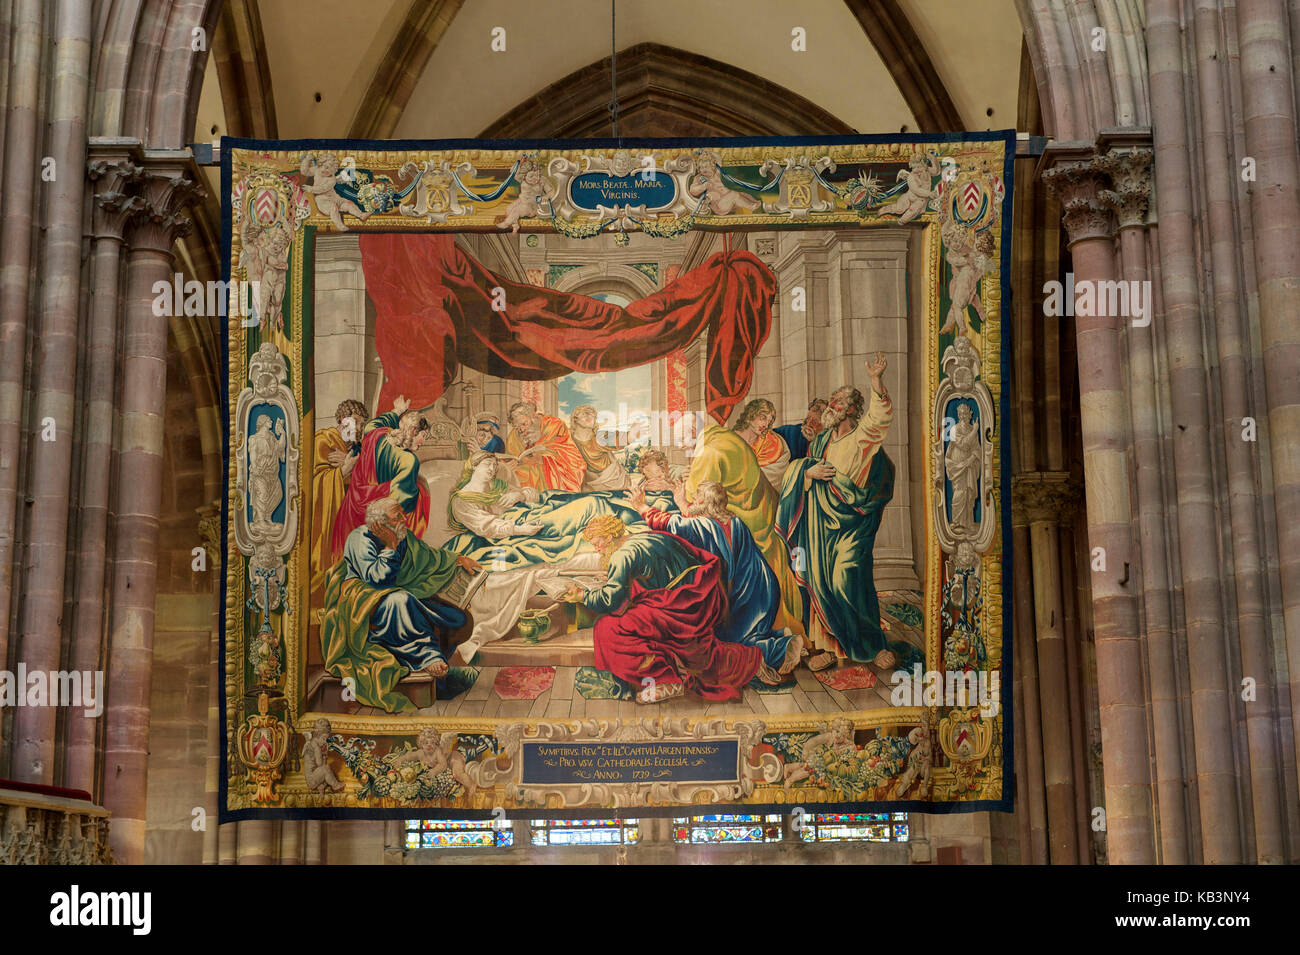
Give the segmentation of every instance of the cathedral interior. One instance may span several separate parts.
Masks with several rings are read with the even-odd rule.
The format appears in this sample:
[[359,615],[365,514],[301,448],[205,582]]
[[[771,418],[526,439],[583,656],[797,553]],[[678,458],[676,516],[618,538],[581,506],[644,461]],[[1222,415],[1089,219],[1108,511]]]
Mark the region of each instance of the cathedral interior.
[[[854,0],[615,3],[590,0],[0,0],[0,669],[102,671],[104,708],[94,720],[47,707],[0,706],[0,861],[207,864],[491,863],[1284,864],[1300,860],[1300,450],[1300,5],[1284,0]],[[778,814],[746,821],[756,835],[728,845],[717,819],[610,819],[598,841],[544,820],[515,820],[512,835],[475,843],[422,839],[420,821],[217,819],[222,729],[220,506],[229,471],[223,452],[224,317],[155,314],[156,281],[222,279],[220,139],[513,139],[610,137],[615,116],[619,137],[718,137],[1016,130],[1010,329],[1014,681],[1003,691],[1014,709],[1014,812],[894,813],[862,838],[809,839]],[[501,271],[553,270],[566,289],[625,302],[651,293],[723,241],[717,233],[612,255],[584,272],[582,250],[561,237],[530,246],[501,235],[468,235],[463,244]],[[365,339],[356,242],[336,235],[318,246],[317,335]],[[828,270],[862,251],[907,260],[905,232],[863,238],[743,237],[779,276],[816,258]],[[777,346],[760,356],[754,392],[797,421],[812,394],[808,382],[840,376],[837,354],[793,368]],[[1045,307],[1054,283],[1124,281],[1151,288],[1145,322]],[[917,586],[915,517],[904,493],[887,519],[876,578],[881,589]],[[333,364],[319,351],[323,422],[340,399],[377,393],[374,358]],[[501,414],[521,395],[519,383],[475,378],[477,393]],[[536,392],[544,411],[572,411],[560,384]],[[897,438],[903,479],[921,463]],[[909,360],[902,319],[888,353]],[[806,31],[806,51],[792,50],[791,29]]]

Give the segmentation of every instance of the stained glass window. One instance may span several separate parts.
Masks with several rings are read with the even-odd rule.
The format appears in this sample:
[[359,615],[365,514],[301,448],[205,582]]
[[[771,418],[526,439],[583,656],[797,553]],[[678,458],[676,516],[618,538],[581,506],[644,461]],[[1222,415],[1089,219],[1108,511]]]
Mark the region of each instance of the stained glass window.
[[510,820],[417,820],[406,820],[404,848],[408,850],[439,848],[496,848],[511,847],[514,843],[514,834]]
[[675,842],[693,844],[774,843],[782,840],[782,816],[778,814],[762,815],[716,815],[677,817],[673,818],[673,838]]
[[799,833],[803,842],[836,842],[857,841],[880,842],[907,842],[909,837],[908,828],[908,814],[904,812],[889,813],[843,814],[808,814]]
[[532,831],[531,841],[534,846],[615,845],[634,845],[640,841],[640,827],[638,819],[536,819],[530,820]]

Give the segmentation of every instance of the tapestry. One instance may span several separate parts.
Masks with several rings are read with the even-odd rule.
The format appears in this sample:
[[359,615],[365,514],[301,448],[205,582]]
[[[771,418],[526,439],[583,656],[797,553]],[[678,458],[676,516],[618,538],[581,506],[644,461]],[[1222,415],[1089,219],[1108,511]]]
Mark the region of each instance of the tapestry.
[[567,817],[680,815],[693,806],[716,812],[1008,811],[1012,802],[1009,599],[1008,286],[1014,132],[780,139],[400,142],[222,140],[228,494],[223,505],[223,818]]

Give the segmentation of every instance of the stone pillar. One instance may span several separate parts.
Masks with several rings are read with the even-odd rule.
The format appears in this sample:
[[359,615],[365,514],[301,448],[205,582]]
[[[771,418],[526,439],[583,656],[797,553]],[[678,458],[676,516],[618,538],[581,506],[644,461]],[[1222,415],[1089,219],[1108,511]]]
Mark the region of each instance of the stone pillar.
[[[1075,315],[1089,543],[1093,554],[1101,547],[1105,569],[1091,572],[1105,779],[1109,861],[1120,864],[1153,864],[1151,791],[1141,639],[1136,591],[1138,556],[1132,540],[1128,450],[1131,444],[1124,388],[1124,368],[1118,334],[1118,318],[1102,304],[1099,315]],[[1108,182],[1092,161],[1092,146],[1049,145],[1042,162],[1044,181],[1060,195],[1076,283],[1116,280],[1112,216],[1097,195]]]
[[[28,341],[29,297],[32,279],[33,242],[40,112],[42,36],[42,0],[20,0],[13,4],[8,96],[4,142],[4,174],[0,189],[0,377],[0,661],[7,661],[18,525],[17,501],[21,482],[19,468],[23,437]],[[0,772],[6,772],[5,748],[0,748]]]
[[[782,397],[778,404],[782,408],[806,407],[810,400],[829,385],[822,357],[817,349],[824,342],[830,322],[833,303],[830,246],[835,240],[832,231],[800,231],[778,233],[778,252],[773,268],[777,281],[779,300],[774,309],[781,361]],[[797,311],[791,306],[796,289],[803,289],[804,311]]]
[[373,322],[368,321],[368,301],[357,235],[324,235],[317,238],[313,281],[314,375],[314,428],[320,430],[336,425],[333,415],[340,402],[350,398],[362,400],[372,412],[376,411],[379,383],[378,365],[374,362]]
[[[1172,613],[1170,572],[1166,555],[1166,505],[1162,477],[1164,462],[1155,385],[1158,375],[1153,343],[1154,301],[1147,296],[1152,323],[1130,322],[1127,331],[1129,366],[1129,412],[1133,428],[1136,494],[1142,566],[1143,603],[1158,812],[1158,860],[1165,864],[1187,864],[1189,860],[1186,836],[1187,819]],[[1144,234],[1149,203],[1151,150],[1133,146],[1111,149],[1098,160],[1111,179],[1111,189],[1102,190],[1099,197],[1118,217],[1123,280],[1149,283]]]
[[286,819],[281,821],[280,832],[279,865],[303,865],[305,844],[304,844],[307,822],[303,820]]
[[[239,829],[239,842],[238,865],[269,865],[275,863],[277,846],[277,821],[256,819],[240,821],[237,825]],[[290,825],[292,820],[285,823]]]
[[[1189,98],[1196,88],[1188,75],[1196,70],[1183,59],[1187,34],[1181,5],[1155,0],[1150,5],[1151,20],[1153,131],[1154,159],[1160,174],[1156,178],[1163,313],[1160,317],[1166,342],[1171,408],[1178,429],[1171,447],[1177,499],[1178,552],[1186,617],[1188,669],[1203,861],[1208,864],[1232,864],[1242,861],[1231,694],[1238,689],[1230,683],[1225,652],[1224,567],[1219,546],[1206,546],[1206,536],[1219,537],[1220,511],[1213,487],[1221,482],[1213,449],[1213,383],[1206,349],[1207,321],[1203,303],[1206,262],[1199,232],[1203,205],[1204,167],[1193,166],[1192,155],[1204,130],[1188,127]],[[1223,550],[1231,557],[1231,544],[1225,540]]]
[[235,865],[238,860],[238,823],[231,822],[218,826],[218,840],[217,865]]
[[[141,172],[139,143],[132,141],[95,141],[90,142],[89,178],[95,183],[91,241],[91,294],[84,389],[80,417],[82,423],[79,525],[80,533],[76,565],[71,658],[73,670],[99,670],[103,655],[104,587],[107,574],[108,518],[110,505],[118,331],[121,314],[121,271],[124,228],[139,200],[130,193]],[[93,792],[97,789],[96,754],[99,720],[83,718],[67,722],[65,785]]]
[[[1043,751],[1044,788],[1047,807],[1050,863],[1055,864],[1077,864],[1079,857],[1070,693],[1060,561],[1061,536],[1059,521],[1074,509],[1078,493],[1065,472],[1038,472],[1015,475],[1012,488],[1029,524],[1033,581],[1034,629],[1037,658]],[[1020,639],[1028,639],[1028,634],[1021,632]]]
[[[33,386],[29,415],[41,438],[28,443],[26,504],[26,545],[21,587],[23,601],[19,619],[22,635],[18,659],[30,669],[49,672],[61,669],[64,594],[70,516],[73,512],[72,483],[80,307],[82,218],[85,187],[86,125],[89,79],[91,13],[89,4],[59,0],[55,17],[54,66],[46,136],[49,154],[41,163],[53,162],[54,180],[42,182],[46,224],[40,235],[40,315],[32,358]],[[56,782],[56,729],[59,706],[20,707],[15,714],[11,775],[19,781],[48,784]],[[45,431],[51,425],[54,430],[52,439]]]
[[[1015,654],[1014,672],[1020,688],[1022,705],[1015,715],[1015,724],[1023,730],[1024,749],[1018,773],[1024,777],[1025,800],[1019,809],[1025,817],[1021,854],[1023,864],[1045,865],[1049,862],[1047,817],[1044,790],[1043,742],[1036,653],[1029,637],[1033,630],[1032,575],[1028,559],[1014,560],[1015,614],[1012,647]],[[1031,553],[1027,513],[1016,505],[1013,509],[1013,553],[1027,555]]]
[[303,863],[309,865],[320,865],[323,861],[323,852],[324,826],[320,820],[306,820],[305,825],[304,856]]
[[[1272,454],[1271,458],[1294,740],[1300,765],[1300,520],[1300,353],[1300,196],[1300,160],[1296,150],[1297,122],[1291,63],[1287,56],[1288,46],[1296,53],[1294,38],[1287,34],[1288,8],[1279,0],[1237,0],[1236,23],[1240,46],[1241,89],[1246,153],[1256,161],[1257,179],[1249,188],[1251,221],[1254,235],[1254,267],[1258,288],[1259,323]],[[1291,3],[1289,17],[1294,26],[1297,11]]]
[[172,241],[190,224],[180,211],[196,195],[198,174],[188,151],[145,151],[140,206],[128,229],[126,316],[122,336],[122,375],[111,598],[108,698],[104,739],[104,803],[113,813],[111,843],[119,863],[137,863],[143,859],[148,762],[148,731],[156,583],[156,560],[161,492],[167,333],[166,318],[153,314],[154,283],[173,281]]

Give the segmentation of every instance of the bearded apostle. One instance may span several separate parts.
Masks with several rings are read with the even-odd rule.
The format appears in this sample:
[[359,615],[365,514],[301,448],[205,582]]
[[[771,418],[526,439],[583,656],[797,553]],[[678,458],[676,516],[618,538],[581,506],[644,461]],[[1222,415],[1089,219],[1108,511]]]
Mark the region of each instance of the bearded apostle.
[[348,534],[343,558],[327,574],[325,606],[320,615],[322,648],[326,670],[341,679],[351,679],[357,702],[393,713],[415,710],[414,703],[395,688],[410,673],[426,669],[435,679],[446,676],[449,666],[441,645],[441,635],[464,625],[467,615],[455,606],[439,600],[437,595],[451,583],[459,568],[474,574],[483,569],[475,560],[427,545],[409,532],[406,514],[397,498],[383,496],[367,503],[363,524]]
[[585,461],[584,490],[601,491],[624,490],[629,486],[629,474],[611,450],[598,443],[596,436],[597,411],[592,405],[583,405],[574,409],[571,415],[571,432],[574,442]]
[[[781,594],[781,605],[773,625],[800,635],[805,633],[800,592],[792,570],[786,543],[775,531],[778,498],[775,490],[763,475],[753,450],[738,433],[724,426],[712,425],[701,433],[682,494],[686,501],[695,499],[701,482],[712,481],[720,484],[726,493],[729,510],[749,529],[757,547],[776,577]],[[683,509],[683,502],[678,501],[679,509]]]
[[773,431],[782,437],[790,451],[791,459],[806,457],[810,443],[822,429],[821,419],[827,405],[826,399],[816,398],[809,404],[807,413],[803,422],[774,427]]
[[629,535],[622,521],[609,515],[593,519],[583,530],[583,537],[601,553],[606,584],[585,592],[573,584],[563,597],[599,615],[594,630],[595,665],[640,688],[636,698],[639,703],[658,703],[692,692],[709,701],[740,700],[744,688],[764,664],[757,646],[722,642],[715,634],[727,611],[727,596],[721,577],[723,569],[720,558],[674,535],[656,531]]
[[420,462],[417,452],[431,430],[426,418],[412,410],[404,397],[400,396],[394,401],[394,409],[368,422],[364,427],[357,461],[353,469],[345,497],[336,517],[331,537],[333,563],[342,556],[345,544],[351,531],[365,523],[366,507],[374,500],[390,496],[397,501],[406,517],[407,526],[419,537],[424,533],[429,520],[430,498],[428,487],[419,475]]
[[515,478],[520,486],[533,488],[539,491],[554,490],[576,491],[581,489],[587,468],[586,462],[563,421],[556,417],[539,413],[533,403],[524,401],[514,404],[509,410],[508,418],[512,429],[506,441],[506,452],[518,460],[514,467]]
[[319,609],[323,597],[325,577],[333,563],[332,536],[336,517],[342,505],[350,477],[358,459],[362,430],[369,416],[365,404],[355,399],[347,399],[339,404],[335,413],[336,426],[318,431],[315,435],[312,478],[311,569],[311,606]]
[[809,602],[808,635],[814,646],[843,658],[873,663],[884,670],[896,667],[901,648],[890,649],[881,625],[879,602],[874,581],[872,551],[884,508],[893,495],[894,467],[882,447],[893,417],[893,407],[881,377],[887,365],[883,353],[878,352],[874,360],[866,363],[871,395],[868,405],[859,389],[847,385],[833,392],[823,418],[825,429],[812,440],[808,457],[792,462],[783,482],[777,527],[792,548],[804,556],[795,570]]
[[772,429],[775,418],[775,407],[771,401],[759,398],[747,403],[733,428],[753,449],[764,476],[774,489],[779,488],[786,468],[791,458],[791,453],[783,438]]

